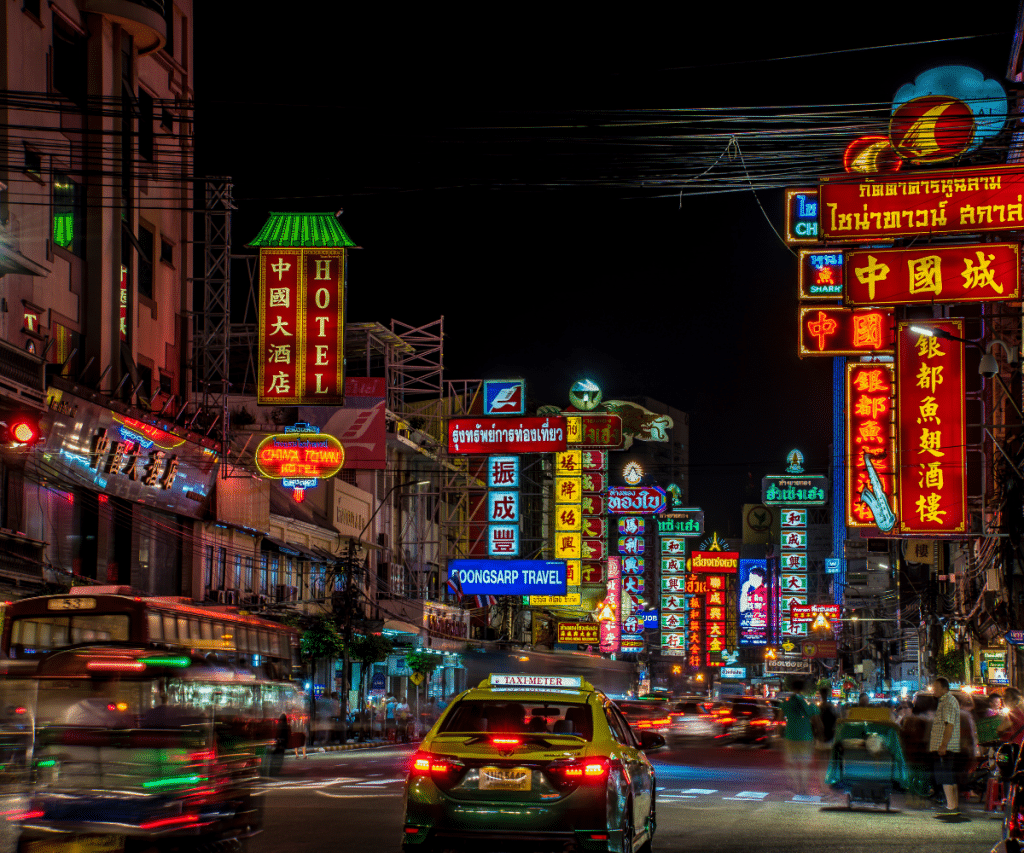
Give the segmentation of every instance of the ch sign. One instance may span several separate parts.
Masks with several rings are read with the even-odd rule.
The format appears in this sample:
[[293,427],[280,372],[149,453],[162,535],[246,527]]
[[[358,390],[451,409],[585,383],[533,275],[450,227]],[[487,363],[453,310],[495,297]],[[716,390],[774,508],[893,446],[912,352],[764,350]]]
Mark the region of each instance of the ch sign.
[[464,559],[451,561],[449,568],[450,585],[461,590],[464,595],[565,595],[567,587],[566,561]]

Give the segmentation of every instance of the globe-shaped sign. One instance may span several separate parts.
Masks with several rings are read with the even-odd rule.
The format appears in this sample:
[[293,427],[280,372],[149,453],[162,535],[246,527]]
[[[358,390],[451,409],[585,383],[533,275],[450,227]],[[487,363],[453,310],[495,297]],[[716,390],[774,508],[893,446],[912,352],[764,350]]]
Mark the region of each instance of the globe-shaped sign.
[[570,389],[569,396],[571,404],[576,408],[582,411],[591,411],[599,405],[602,399],[601,389],[592,381],[588,379],[582,379],[575,382]]

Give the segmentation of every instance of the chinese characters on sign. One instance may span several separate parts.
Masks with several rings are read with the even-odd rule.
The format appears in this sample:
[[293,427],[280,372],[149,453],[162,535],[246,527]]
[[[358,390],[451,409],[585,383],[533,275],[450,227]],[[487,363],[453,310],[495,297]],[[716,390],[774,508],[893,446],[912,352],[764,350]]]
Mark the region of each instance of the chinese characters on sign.
[[[964,343],[912,332],[909,323],[900,323],[897,338],[897,427],[899,458],[897,493],[899,498],[898,528],[900,533],[929,535],[963,533],[966,529],[966,484]],[[929,327],[943,330],[956,337],[963,338],[963,320],[915,322],[914,327]]]
[[557,627],[557,643],[575,644],[598,645],[600,640],[599,633],[599,624],[595,622],[558,622]]
[[798,297],[799,301],[839,301],[843,296],[843,285],[844,257],[842,251],[834,250],[800,249],[799,254]]
[[260,248],[258,391],[259,404],[342,405],[344,385],[344,345],[345,255],[342,249],[278,249]]
[[893,430],[893,407],[894,373],[892,365],[885,363],[849,363],[846,372],[846,523],[848,527],[876,527],[875,512],[862,498],[865,489],[874,490],[866,459],[870,458],[884,495],[874,495],[875,501],[884,501],[895,511],[894,481],[895,445]]
[[894,344],[894,317],[891,311],[866,309],[854,310],[847,308],[823,306],[804,306],[798,311],[800,325],[799,352],[800,356],[829,356],[880,353],[892,353]]
[[600,652],[605,653],[617,653],[620,648],[620,604],[621,594],[619,557],[609,555],[607,566],[607,594],[605,600],[605,611],[600,614]]
[[1024,169],[1018,166],[993,166],[976,168],[916,172],[912,175],[875,177],[852,180],[848,177],[823,179],[819,190],[821,235],[826,240],[867,242],[873,239],[903,236],[1019,230],[1024,227]]
[[573,446],[600,448],[618,448],[623,444],[622,419],[618,414],[589,414],[565,413],[568,443]]
[[766,645],[768,640],[769,597],[771,589],[770,578],[766,559],[745,559],[740,561],[738,578],[739,588],[738,615],[739,619],[739,636],[738,641],[740,645]]
[[933,246],[909,249],[856,250],[847,253],[848,278],[845,294],[845,304],[866,306],[917,303],[955,303],[985,301],[1020,301],[1020,261],[1018,244],[986,243],[959,246]]
[[519,527],[519,499],[520,461],[518,456],[502,456],[494,455],[487,458],[487,480],[489,490],[487,494],[488,520],[488,555],[494,557],[516,557],[520,556]]
[[793,604],[807,604],[807,526],[808,513],[805,508],[788,508],[783,510],[780,519],[780,563],[782,584],[781,597],[782,606],[781,619],[781,631],[783,635],[795,636],[806,634],[807,626],[792,622],[790,609]]

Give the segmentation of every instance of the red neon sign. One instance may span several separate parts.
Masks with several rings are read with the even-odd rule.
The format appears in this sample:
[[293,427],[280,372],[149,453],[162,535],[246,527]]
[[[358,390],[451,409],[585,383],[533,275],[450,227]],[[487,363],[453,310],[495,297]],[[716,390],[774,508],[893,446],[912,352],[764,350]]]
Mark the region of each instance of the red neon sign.
[[[961,534],[966,531],[966,446],[964,344],[911,331],[911,323],[900,323],[897,336],[897,428],[899,452],[898,486],[899,502],[898,524],[900,534]],[[963,320],[913,322],[914,327],[941,329],[957,337],[963,338]]]
[[264,477],[276,479],[316,479],[334,476],[344,465],[344,449],[336,437],[325,433],[300,432],[269,435],[258,446],[255,457],[257,468]]
[[824,306],[801,307],[799,314],[800,330],[800,356],[824,356],[855,355],[871,353],[892,353],[894,344],[894,317],[891,311],[879,309],[853,310],[847,308]]
[[894,373],[892,365],[887,363],[852,363],[847,365],[846,380],[846,521],[847,527],[875,527],[875,517],[871,507],[860,498],[865,488],[873,490],[865,459],[865,452],[869,455],[891,509],[895,509],[894,488],[895,442],[893,432],[893,407]]

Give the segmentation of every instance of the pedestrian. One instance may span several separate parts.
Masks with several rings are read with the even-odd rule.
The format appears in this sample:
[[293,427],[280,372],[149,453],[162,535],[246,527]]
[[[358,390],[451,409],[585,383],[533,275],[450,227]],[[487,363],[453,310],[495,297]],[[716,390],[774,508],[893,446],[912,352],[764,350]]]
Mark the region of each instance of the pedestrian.
[[1002,695],[995,693],[990,695],[987,708],[985,712],[985,716],[995,716],[1003,714],[1004,708],[1005,707]]
[[960,708],[960,747],[954,759],[954,765],[956,772],[958,787],[964,791],[965,799],[969,797],[971,790],[971,781],[979,762],[979,744],[976,724],[974,717],[974,709],[975,705],[972,695],[957,691],[953,694]]
[[858,703],[858,707],[869,707],[870,703],[870,698],[868,692],[861,692],[859,696]]
[[940,676],[935,679],[932,685],[932,690],[939,700],[932,723],[929,738],[929,751],[932,755],[934,779],[944,794],[946,810],[937,817],[957,817],[959,813],[959,801],[954,762],[955,753],[959,751],[961,739],[960,730],[961,717],[959,704],[950,692],[948,680]]
[[341,706],[337,691],[332,691],[328,703],[328,742],[337,742],[344,743],[347,739],[346,722],[341,719]]
[[791,681],[792,694],[782,705],[781,709],[786,721],[786,725],[783,736],[783,749],[792,788],[797,795],[808,795],[811,763],[813,759],[815,719],[820,726],[820,719],[817,707],[807,701],[802,694],[805,688],[804,679],[796,678]]
[[1003,721],[996,731],[1004,742],[1017,744],[1019,747],[1024,741],[1024,697],[1017,688],[1009,687],[1004,690],[1003,698],[1007,711]]
[[397,706],[395,711],[399,737],[403,743],[408,743],[410,739],[409,731],[411,716],[410,708],[406,699],[403,697]]
[[396,716],[397,702],[395,698],[392,694],[388,694],[385,701],[385,738],[391,740],[395,740],[397,735],[396,724]]
[[288,721],[287,714],[283,713],[280,716],[275,729],[275,739],[272,754],[268,763],[269,774],[274,776],[278,775],[281,769],[291,733]]
[[826,791],[829,764],[832,753],[837,725],[840,719],[839,710],[831,703],[831,688],[828,684],[819,688],[820,704],[818,711],[821,723],[820,730],[815,740],[815,748],[821,768],[819,783],[820,789],[823,795]]

